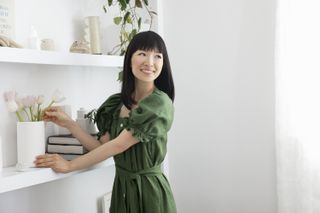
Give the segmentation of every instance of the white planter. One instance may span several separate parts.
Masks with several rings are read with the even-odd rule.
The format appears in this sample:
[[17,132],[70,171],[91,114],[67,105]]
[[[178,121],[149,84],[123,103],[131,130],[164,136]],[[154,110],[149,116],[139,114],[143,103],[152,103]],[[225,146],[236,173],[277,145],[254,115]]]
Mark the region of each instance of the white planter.
[[40,155],[45,153],[45,144],[46,146],[45,137],[45,125],[43,121],[37,122],[17,122],[17,161],[16,169],[19,171],[25,171],[34,166],[34,162],[36,155]]
[[102,54],[100,42],[100,23],[99,16],[88,16],[87,18],[86,16],[84,21],[86,26],[85,27],[85,39],[90,45],[91,53],[94,54]]

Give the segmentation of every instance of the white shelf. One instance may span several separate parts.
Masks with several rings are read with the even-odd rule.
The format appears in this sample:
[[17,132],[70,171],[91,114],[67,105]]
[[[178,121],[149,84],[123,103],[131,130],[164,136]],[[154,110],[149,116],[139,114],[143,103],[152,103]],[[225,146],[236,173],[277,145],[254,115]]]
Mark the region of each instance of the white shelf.
[[27,49],[12,48],[4,47],[0,47],[0,62],[19,63],[36,64],[59,65],[84,66],[89,66],[112,67],[123,67],[123,56],[100,55],[96,55],[75,53],[64,52],[46,51]]
[[95,166],[88,169],[72,172],[64,174],[60,173],[55,173],[52,169],[48,168],[32,168],[28,171],[24,172],[17,172],[15,167],[2,168],[4,169],[0,173],[0,193],[8,192],[11,191],[31,186],[52,181],[61,179],[72,176],[76,174],[92,171],[92,170],[102,168],[106,168],[115,164],[112,158],[100,163]]

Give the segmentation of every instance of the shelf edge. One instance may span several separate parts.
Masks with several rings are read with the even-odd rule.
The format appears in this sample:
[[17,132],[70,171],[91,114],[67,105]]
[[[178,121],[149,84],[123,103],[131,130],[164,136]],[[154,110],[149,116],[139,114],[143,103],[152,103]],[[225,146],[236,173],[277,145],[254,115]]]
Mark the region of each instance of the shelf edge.
[[122,67],[124,58],[123,56],[105,55],[96,55],[75,53],[63,52],[50,51],[46,51],[27,49],[10,48],[6,47],[0,47],[0,62],[9,63],[18,63],[35,64],[56,65],[79,66],[89,66],[112,67]]
[[106,168],[110,166],[115,165],[113,159],[108,159],[94,166],[87,169],[77,171],[64,174],[62,173],[55,173],[52,169],[48,168],[33,168],[26,172],[17,172],[15,167],[10,167],[4,168],[0,173],[0,194],[36,185],[62,179],[78,174],[89,172],[96,169]]

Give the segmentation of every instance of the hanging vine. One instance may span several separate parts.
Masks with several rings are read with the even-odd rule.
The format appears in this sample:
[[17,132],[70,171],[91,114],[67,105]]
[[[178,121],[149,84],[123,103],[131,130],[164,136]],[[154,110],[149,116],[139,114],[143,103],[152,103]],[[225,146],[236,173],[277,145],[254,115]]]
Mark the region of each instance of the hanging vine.
[[[119,39],[119,43],[115,46],[113,48],[108,54],[115,55],[124,55],[128,45],[131,40],[141,29],[143,23],[149,25],[149,30],[151,29],[153,22],[153,18],[158,14],[154,11],[151,11],[149,7],[149,0],[108,0],[106,4],[103,7],[105,13],[107,13],[111,7],[115,7],[119,9],[119,13],[113,19],[114,24],[120,26]],[[146,11],[148,15],[148,18],[143,18],[139,13],[138,9],[142,9]],[[148,23],[145,22],[148,21]]]

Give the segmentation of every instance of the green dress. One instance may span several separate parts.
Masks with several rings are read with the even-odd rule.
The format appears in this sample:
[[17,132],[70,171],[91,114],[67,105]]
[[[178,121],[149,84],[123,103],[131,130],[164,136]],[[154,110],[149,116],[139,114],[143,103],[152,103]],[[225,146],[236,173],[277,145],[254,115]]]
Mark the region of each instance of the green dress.
[[153,93],[139,102],[137,107],[130,112],[128,117],[122,118],[119,117],[120,111],[123,104],[121,100],[120,94],[113,95],[108,98],[97,111],[96,120],[99,131],[99,138],[108,131],[111,139],[116,138],[120,133],[124,129],[130,130],[132,133],[140,142],[131,147],[124,152],[114,156],[116,171],[111,200],[110,213],[176,213],[176,208],[169,182],[161,170],[161,164],[165,157],[167,150],[166,144],[167,142],[167,133],[171,126],[173,119],[174,108],[171,100],[167,94],[156,88]]

